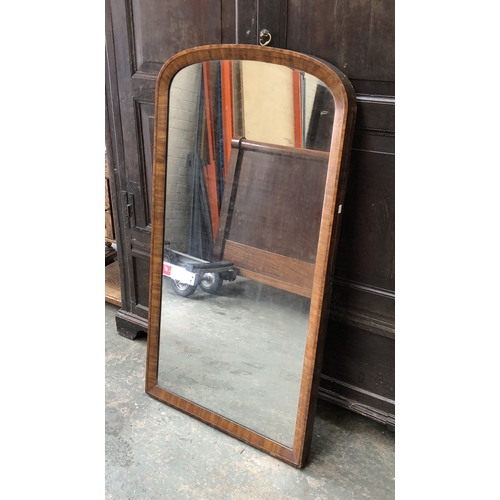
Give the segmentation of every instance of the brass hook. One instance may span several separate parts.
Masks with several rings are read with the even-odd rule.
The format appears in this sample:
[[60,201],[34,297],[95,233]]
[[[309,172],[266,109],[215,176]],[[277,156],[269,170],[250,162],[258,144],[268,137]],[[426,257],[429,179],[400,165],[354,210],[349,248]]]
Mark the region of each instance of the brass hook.
[[259,42],[261,46],[265,46],[269,44],[271,41],[272,37],[270,32],[266,29],[262,29],[259,34]]

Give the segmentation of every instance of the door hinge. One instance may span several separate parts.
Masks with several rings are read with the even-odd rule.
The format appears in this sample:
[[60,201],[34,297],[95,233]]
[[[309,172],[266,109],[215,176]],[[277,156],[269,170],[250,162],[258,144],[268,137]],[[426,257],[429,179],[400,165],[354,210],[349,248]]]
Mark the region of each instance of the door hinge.
[[136,224],[135,218],[134,195],[125,191],[122,191],[122,196],[124,207],[124,212],[125,226],[127,229],[134,228]]

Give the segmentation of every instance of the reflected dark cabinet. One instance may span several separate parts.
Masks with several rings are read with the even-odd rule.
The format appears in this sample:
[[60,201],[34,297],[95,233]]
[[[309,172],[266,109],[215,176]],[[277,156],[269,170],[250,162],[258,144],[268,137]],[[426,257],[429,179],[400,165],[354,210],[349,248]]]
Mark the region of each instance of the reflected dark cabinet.
[[[270,46],[285,48],[322,58],[342,70],[352,83],[356,94],[358,112],[336,265],[320,389],[320,396],[389,425],[394,425],[395,404],[394,399],[395,292],[394,279],[394,136],[394,5],[393,1],[305,0],[202,0],[106,0],[106,144],[111,180],[120,273],[122,304],[116,316],[117,328],[121,334],[132,339],[140,332],[147,332],[151,222],[152,154],[154,119],[154,94],[157,74],[166,60],[179,51],[199,45],[226,43],[258,43],[260,30],[267,29],[271,34]],[[326,98],[315,103],[327,115],[330,104]]]

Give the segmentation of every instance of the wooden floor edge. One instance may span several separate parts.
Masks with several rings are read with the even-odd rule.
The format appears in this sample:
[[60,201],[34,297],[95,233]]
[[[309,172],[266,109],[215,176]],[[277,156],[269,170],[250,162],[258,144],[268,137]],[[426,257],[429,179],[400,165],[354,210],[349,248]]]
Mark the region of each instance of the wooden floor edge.
[[121,293],[119,275],[118,262],[116,261],[105,267],[105,302],[107,302],[121,307],[122,303],[121,298]]

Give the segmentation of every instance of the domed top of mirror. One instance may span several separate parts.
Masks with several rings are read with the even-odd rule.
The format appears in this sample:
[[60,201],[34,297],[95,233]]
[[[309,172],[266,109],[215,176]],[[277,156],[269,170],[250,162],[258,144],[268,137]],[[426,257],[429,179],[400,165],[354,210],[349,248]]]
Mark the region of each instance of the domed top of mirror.
[[235,45],[219,45],[193,48],[178,54],[165,63],[157,79],[153,181],[153,216],[146,388],[148,394],[297,467],[303,467],[310,446],[324,336],[324,313],[328,310],[329,284],[338,239],[356,105],[351,85],[338,69],[313,57],[275,48]]

